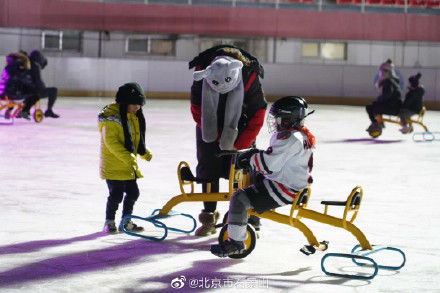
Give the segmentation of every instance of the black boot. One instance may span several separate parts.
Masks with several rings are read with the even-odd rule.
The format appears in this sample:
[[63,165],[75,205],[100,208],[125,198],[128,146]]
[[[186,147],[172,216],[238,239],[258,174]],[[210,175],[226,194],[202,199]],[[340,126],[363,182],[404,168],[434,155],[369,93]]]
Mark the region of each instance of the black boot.
[[47,117],[55,118],[59,118],[59,115],[55,114],[52,110],[53,109],[49,109],[45,111],[44,116]]

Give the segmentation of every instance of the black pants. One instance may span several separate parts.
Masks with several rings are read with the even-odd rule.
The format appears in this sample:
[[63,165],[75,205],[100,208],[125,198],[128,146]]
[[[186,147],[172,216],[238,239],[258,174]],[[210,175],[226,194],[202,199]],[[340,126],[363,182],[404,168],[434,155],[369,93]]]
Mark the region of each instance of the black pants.
[[[109,195],[107,200],[106,213],[106,220],[115,220],[115,215],[119,205],[122,201],[124,199],[122,217],[132,214],[134,205],[139,196],[139,191],[136,179],[132,180],[106,180],[109,190]],[[126,194],[124,198],[124,193]]]
[[[196,177],[203,179],[209,180],[211,184],[211,192],[219,192],[219,178],[229,178],[229,172],[231,156],[221,157],[216,156],[220,151],[218,142],[207,143],[203,141],[200,128],[196,126],[196,132],[197,154],[198,164],[196,170]],[[217,206],[217,202],[204,202],[204,212],[214,212]],[[207,184],[203,182],[202,187],[203,192],[207,192]]]
[[41,95],[30,94],[26,95],[24,101],[25,106],[24,106],[23,110],[29,112],[31,107],[39,100],[39,99],[48,97],[48,101],[47,110],[51,111],[56,101],[58,92],[56,87],[48,87],[43,90],[40,94]]
[[390,101],[376,101],[371,104],[366,106],[366,110],[371,121],[372,122],[377,122],[376,117],[376,115],[381,114],[398,115],[400,110],[401,104],[402,104],[400,100],[394,100]]

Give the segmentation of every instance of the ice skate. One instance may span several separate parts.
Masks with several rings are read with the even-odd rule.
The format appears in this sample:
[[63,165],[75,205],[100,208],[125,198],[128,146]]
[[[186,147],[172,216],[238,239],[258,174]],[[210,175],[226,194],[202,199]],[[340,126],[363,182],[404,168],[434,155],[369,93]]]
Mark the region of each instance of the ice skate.
[[132,232],[140,232],[144,231],[144,228],[136,225],[130,220],[126,220],[124,223],[122,220],[119,226],[119,231],[121,232],[123,231],[122,226],[122,224],[125,230],[125,231]]
[[223,244],[212,245],[210,250],[212,254],[213,254],[219,257],[226,257],[228,256],[241,254],[245,252],[246,250],[245,245],[243,241],[236,241],[232,239],[229,239],[222,243]]
[[115,221],[113,220],[106,220],[105,223],[104,227],[104,231],[110,234],[114,234],[118,233],[118,231],[116,227]]

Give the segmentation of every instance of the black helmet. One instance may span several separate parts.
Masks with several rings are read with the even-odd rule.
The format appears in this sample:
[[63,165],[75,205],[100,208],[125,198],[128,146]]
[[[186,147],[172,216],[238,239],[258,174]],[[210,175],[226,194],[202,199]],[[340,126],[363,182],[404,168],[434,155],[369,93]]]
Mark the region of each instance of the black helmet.
[[270,108],[269,115],[267,120],[268,124],[269,132],[272,132],[296,128],[303,126],[303,119],[308,115],[314,112],[307,113],[308,105],[304,98],[296,96],[287,96],[277,100]]

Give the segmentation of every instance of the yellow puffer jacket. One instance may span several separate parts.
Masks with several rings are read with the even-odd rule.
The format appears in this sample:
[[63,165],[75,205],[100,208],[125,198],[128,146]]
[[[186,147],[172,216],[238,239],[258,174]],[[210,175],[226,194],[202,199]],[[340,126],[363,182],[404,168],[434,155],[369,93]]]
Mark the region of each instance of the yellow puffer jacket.
[[124,146],[124,136],[123,129],[120,118],[119,106],[117,103],[113,103],[104,108],[99,117],[99,128],[101,136],[100,172],[101,178],[111,180],[130,180],[143,177],[138,168],[136,157],[138,144],[140,139],[140,130],[138,118],[135,114],[127,113],[128,124],[135,148],[134,153],[130,153]]

